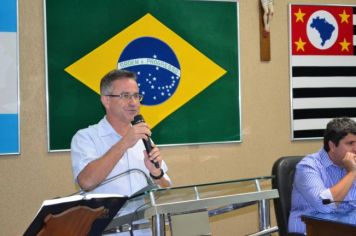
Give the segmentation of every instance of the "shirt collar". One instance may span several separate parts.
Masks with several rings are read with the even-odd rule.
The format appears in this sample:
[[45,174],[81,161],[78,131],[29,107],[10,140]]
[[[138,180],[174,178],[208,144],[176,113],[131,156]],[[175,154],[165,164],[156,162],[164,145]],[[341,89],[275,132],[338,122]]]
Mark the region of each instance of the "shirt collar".
[[324,167],[327,168],[331,166],[333,166],[337,167],[338,166],[334,164],[331,160],[328,154],[324,148],[323,147],[320,151],[321,161],[323,162],[321,162]]
[[106,116],[104,116],[103,119],[101,119],[98,125],[99,125],[99,129],[98,131],[99,135],[103,137],[104,136],[112,135],[112,134],[120,137],[120,136],[114,129],[108,121]]

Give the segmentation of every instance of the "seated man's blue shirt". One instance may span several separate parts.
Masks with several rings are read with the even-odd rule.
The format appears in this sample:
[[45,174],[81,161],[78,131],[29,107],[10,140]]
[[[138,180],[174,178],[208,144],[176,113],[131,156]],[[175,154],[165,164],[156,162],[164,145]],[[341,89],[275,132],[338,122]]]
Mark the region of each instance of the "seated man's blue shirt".
[[[342,203],[337,206],[334,202],[325,206],[322,202],[322,199],[327,199],[334,200],[329,189],[340,181],[347,173],[346,169],[335,165],[330,159],[327,152],[323,149],[318,152],[307,156],[300,161],[297,166],[293,185],[291,205],[291,209],[288,226],[289,232],[306,233],[306,228],[304,223],[301,219],[301,215],[314,212],[329,213],[339,211],[347,211],[355,207],[351,204],[347,203]],[[352,187],[344,200],[356,199],[356,183],[354,182]]]

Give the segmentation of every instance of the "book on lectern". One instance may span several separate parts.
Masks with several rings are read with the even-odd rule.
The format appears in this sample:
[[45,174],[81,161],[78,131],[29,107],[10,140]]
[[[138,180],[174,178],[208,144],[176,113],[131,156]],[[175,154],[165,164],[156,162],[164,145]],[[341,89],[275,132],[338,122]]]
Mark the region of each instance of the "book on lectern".
[[86,195],[78,195],[48,200],[44,201],[37,214],[32,222],[25,232],[24,236],[76,236],[92,236],[101,235],[101,234],[127,200],[127,196],[112,194],[88,194]]

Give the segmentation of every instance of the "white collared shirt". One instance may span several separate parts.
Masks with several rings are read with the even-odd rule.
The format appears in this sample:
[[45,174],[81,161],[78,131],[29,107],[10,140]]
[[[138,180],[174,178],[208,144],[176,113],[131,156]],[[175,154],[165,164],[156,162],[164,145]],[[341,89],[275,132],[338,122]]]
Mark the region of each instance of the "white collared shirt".
[[[88,127],[88,128],[80,130],[72,137],[71,150],[72,168],[74,180],[77,184],[77,178],[79,174],[84,168],[88,164],[104,155],[110,148],[122,138],[113,128],[107,120],[105,116],[99,123]],[[147,181],[144,175],[139,172],[132,172],[122,176],[91,191],[91,193],[112,193],[130,196],[147,185]],[[113,169],[107,178],[109,178],[134,168],[140,169],[149,177],[149,172],[144,163],[144,152],[145,148],[143,143],[140,139],[133,147],[128,149],[124,154],[122,158]],[[165,173],[167,172],[168,168],[163,160],[161,167]],[[163,176],[170,181],[169,176],[166,174]]]

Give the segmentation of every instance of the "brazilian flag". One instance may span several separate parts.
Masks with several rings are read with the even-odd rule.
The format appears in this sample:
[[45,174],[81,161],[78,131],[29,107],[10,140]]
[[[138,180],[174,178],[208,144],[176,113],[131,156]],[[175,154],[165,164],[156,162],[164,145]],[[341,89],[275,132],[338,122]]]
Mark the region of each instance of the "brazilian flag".
[[100,102],[99,82],[108,71],[117,68],[134,71],[137,75],[140,92],[145,97],[141,103],[141,113],[152,129],[152,137],[156,144],[167,145],[236,142],[241,140],[240,123],[240,103],[238,41],[238,3],[233,1],[138,0],[107,0],[103,1],[91,0],[45,0],[45,22],[49,140],[49,151],[69,150],[71,139],[76,131],[98,122],[106,114]]

